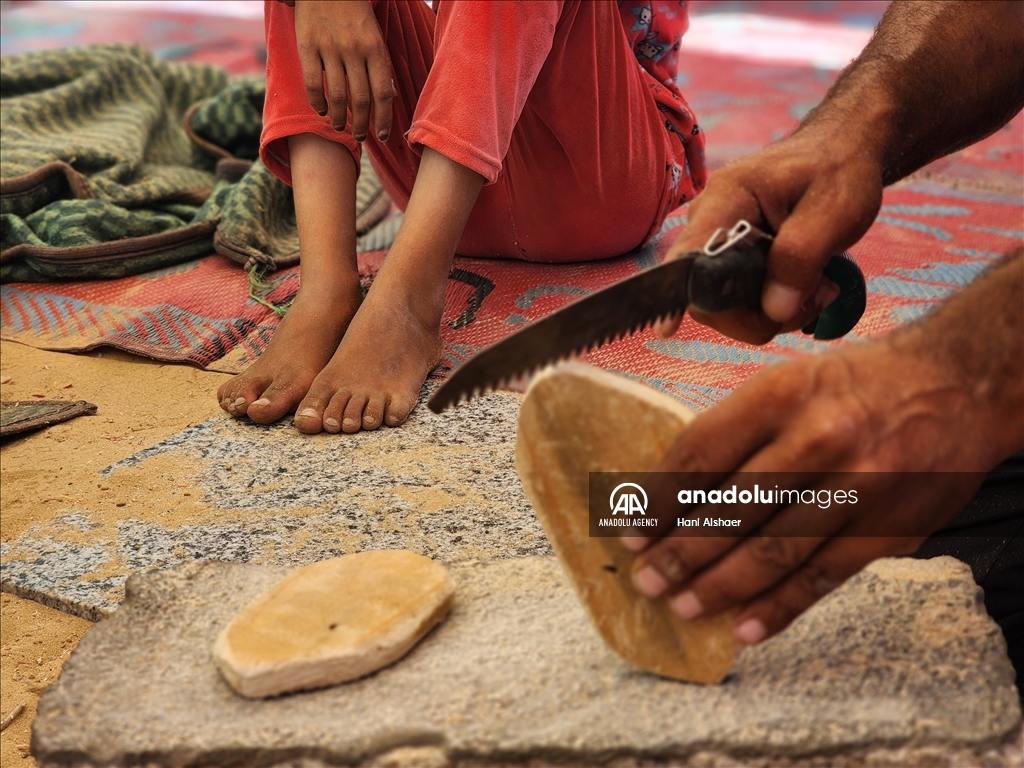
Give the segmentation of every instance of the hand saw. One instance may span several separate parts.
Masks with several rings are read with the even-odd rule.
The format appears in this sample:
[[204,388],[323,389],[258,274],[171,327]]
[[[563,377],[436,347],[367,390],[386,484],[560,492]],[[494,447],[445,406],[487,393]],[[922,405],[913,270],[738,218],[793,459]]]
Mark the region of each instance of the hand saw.
[[[542,367],[575,354],[584,353],[645,328],[656,321],[680,313],[690,306],[709,313],[740,306],[757,306],[760,302],[772,236],[742,219],[729,230],[718,229],[702,249],[690,250],[676,259],[654,266],[580,299],[536,321],[478,353],[453,372],[427,403],[435,414],[461,401],[529,374]],[[823,273],[840,287],[840,295],[813,321],[801,330],[820,340],[837,339],[850,331],[861,318],[867,301],[864,275],[848,253],[833,255]]]

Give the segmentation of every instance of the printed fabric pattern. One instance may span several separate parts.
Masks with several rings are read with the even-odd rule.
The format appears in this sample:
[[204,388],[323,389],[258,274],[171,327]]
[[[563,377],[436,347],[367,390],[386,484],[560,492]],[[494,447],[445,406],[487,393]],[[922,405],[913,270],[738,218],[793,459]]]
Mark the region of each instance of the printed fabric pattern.
[[[682,205],[689,202],[704,188],[707,178],[705,159],[705,137],[678,86],[679,54],[682,37],[689,28],[687,0],[617,0],[627,40],[647,78],[648,85],[664,118],[665,127],[671,137],[676,157],[675,164],[668,168],[678,192],[674,205]],[[688,178],[693,185],[685,183]]]

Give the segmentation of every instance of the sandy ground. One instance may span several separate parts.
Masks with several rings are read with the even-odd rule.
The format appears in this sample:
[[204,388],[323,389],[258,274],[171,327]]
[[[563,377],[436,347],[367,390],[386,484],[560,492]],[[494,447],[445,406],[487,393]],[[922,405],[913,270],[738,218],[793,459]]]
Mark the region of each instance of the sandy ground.
[[[98,413],[5,441],[0,449],[0,538],[8,542],[30,526],[53,518],[55,506],[85,502],[88,509],[110,505],[112,513],[143,489],[122,488],[97,482],[96,470],[219,412],[214,395],[218,386],[229,377],[181,365],[166,365],[110,350],[77,355],[41,351],[10,342],[0,342],[0,397],[4,400],[54,399],[83,400],[96,404]],[[23,701],[27,706],[0,735],[0,766],[34,766],[28,751],[31,723],[40,694],[57,675],[63,663],[91,623],[9,594],[3,594],[0,648],[0,717],[5,717]],[[88,446],[87,458],[69,455],[68,446]],[[153,479],[153,483],[175,484],[171,476]],[[156,493],[169,492],[170,488],[153,488]]]
[[0,735],[0,766],[33,766],[35,762],[28,754],[31,721],[35,716],[38,699],[48,684],[56,678],[64,661],[91,624],[87,621],[8,594],[1,594],[0,600],[0,712],[4,718],[22,703],[26,706]]

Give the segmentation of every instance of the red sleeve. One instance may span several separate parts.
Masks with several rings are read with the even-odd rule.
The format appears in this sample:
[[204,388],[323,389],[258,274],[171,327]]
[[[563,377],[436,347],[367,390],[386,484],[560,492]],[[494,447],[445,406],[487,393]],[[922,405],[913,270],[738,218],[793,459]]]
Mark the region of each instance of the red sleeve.
[[435,45],[435,59],[419,101],[408,137],[410,143],[426,145],[482,175],[490,184],[496,180],[509,147],[513,130],[550,51],[563,6],[562,0],[489,0],[485,2],[452,2],[439,4]]
[[353,156],[358,171],[361,153],[360,145],[354,140],[349,130],[335,131],[328,116],[319,116],[311,107],[306,94],[296,46],[294,23],[294,9],[276,0],[264,0],[265,30],[268,56],[267,65],[267,84],[263,115],[263,125],[260,143],[260,158],[270,171],[286,183],[291,185],[291,169],[287,137],[302,133],[312,133],[347,147]]

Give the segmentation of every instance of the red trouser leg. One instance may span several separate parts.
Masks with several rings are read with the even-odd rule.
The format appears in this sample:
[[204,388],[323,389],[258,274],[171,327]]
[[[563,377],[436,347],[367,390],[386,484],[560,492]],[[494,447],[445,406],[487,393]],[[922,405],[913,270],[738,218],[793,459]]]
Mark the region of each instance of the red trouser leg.
[[[421,145],[427,145],[488,178],[457,250],[463,255],[548,261],[590,260],[619,254],[638,246],[656,230],[670,206],[669,141],[660,115],[623,33],[615,0],[440,2],[436,19],[421,0],[377,0],[374,9],[393,62],[396,91],[391,139],[384,145],[369,137],[365,143],[384,186],[400,208],[406,205],[415,177]],[[268,7],[268,102],[263,141],[265,159],[275,172],[287,179],[283,164],[272,165],[282,152],[279,138],[305,130],[353,146],[350,134],[336,132],[307,105],[295,48],[290,9],[272,1]]]

